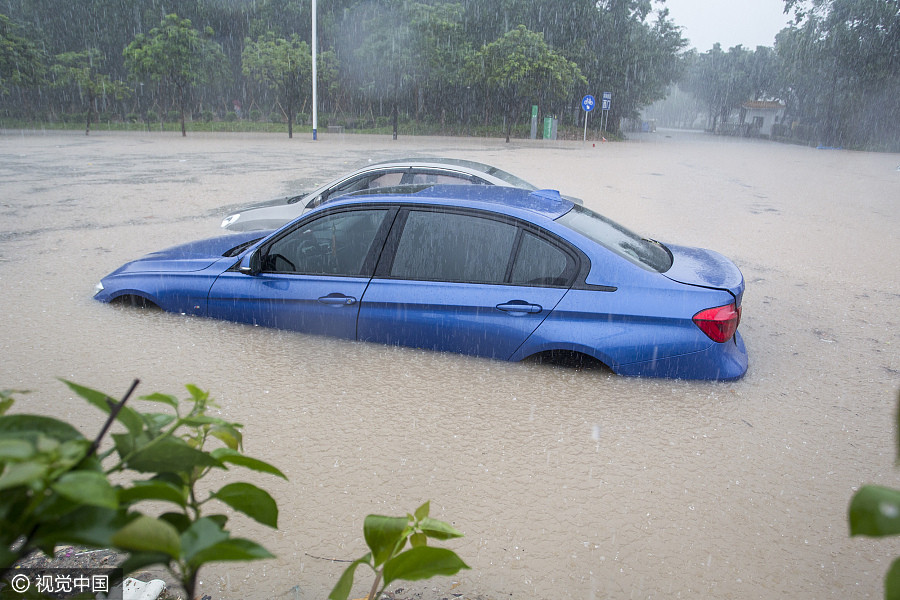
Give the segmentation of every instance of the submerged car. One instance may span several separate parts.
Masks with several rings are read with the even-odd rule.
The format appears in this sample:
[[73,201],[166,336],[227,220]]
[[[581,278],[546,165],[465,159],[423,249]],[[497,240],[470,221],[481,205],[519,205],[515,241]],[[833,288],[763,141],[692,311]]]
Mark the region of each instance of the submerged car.
[[413,192],[397,190],[375,195],[349,195],[326,204],[272,233],[248,232],[182,245],[128,263],[101,280],[95,298],[102,302],[123,301],[173,312],[351,339],[518,361],[531,357],[584,357],[599,361],[618,374],[693,379],[728,380],[742,377],[748,366],[747,352],[738,329],[745,283],[740,270],[726,257],[708,250],[663,244],[640,236],[554,191],[480,186],[433,186]]
[[352,172],[318,188],[311,192],[263,203],[226,216],[221,223],[221,227],[233,231],[263,230],[278,228],[325,202],[346,194],[389,186],[428,184],[510,186],[533,190],[538,188],[511,174],[492,166],[472,161],[447,158],[406,158],[375,163]]

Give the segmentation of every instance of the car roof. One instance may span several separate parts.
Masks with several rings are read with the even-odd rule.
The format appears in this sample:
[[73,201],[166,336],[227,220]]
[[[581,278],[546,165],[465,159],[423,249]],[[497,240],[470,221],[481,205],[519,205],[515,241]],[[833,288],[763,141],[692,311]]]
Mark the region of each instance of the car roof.
[[574,204],[571,200],[561,196],[557,190],[530,190],[508,187],[477,185],[419,185],[376,188],[377,192],[366,190],[344,195],[321,205],[329,208],[347,204],[385,203],[436,204],[448,206],[476,208],[516,216],[536,216],[554,220],[571,210]]
[[485,173],[489,173],[497,169],[493,166],[478,162],[469,160],[440,157],[417,157],[419,158],[408,157],[381,161],[370,164],[368,167],[383,166],[396,164],[399,165],[437,165],[462,167]]

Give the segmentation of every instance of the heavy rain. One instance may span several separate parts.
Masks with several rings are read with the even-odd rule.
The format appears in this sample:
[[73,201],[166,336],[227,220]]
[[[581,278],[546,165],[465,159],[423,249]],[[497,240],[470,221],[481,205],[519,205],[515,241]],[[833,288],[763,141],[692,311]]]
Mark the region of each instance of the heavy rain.
[[[50,31],[52,3],[9,3],[3,36],[23,43],[14,69],[3,54],[0,134],[0,313],[4,317],[0,389],[32,390],[18,399],[13,411],[55,416],[93,438],[103,419],[57,379],[62,377],[118,396],[138,377],[141,391],[183,395],[188,382],[212,392],[216,415],[243,424],[245,451],[282,469],[286,481],[255,472],[241,476],[271,492],[281,512],[275,531],[236,514],[228,521],[234,535],[260,541],[276,559],[212,564],[201,569],[196,597],[325,599],[347,565],[367,550],[361,527],[367,514],[403,515],[430,499],[432,516],[449,522],[466,536],[446,542],[472,569],[425,581],[392,583],[392,598],[865,598],[882,597],[884,576],[900,550],[900,540],[849,536],[847,511],[851,496],[865,483],[900,488],[895,423],[900,374],[899,293],[895,263],[900,253],[900,157],[894,76],[874,87],[862,70],[813,80],[811,72],[845,57],[834,48],[813,48],[833,9],[848,3],[814,1],[799,26],[784,30],[773,48],[685,51],[678,42],[667,49],[688,62],[679,79],[661,54],[638,63],[613,89],[611,125],[602,131],[595,115],[583,135],[582,94],[601,96],[601,63],[588,64],[561,40],[585,7],[553,10],[485,14],[486,3],[421,3],[411,25],[370,48],[402,48],[429,18],[442,20],[431,32],[450,43],[430,57],[450,65],[437,80],[421,75],[381,86],[358,80],[367,73],[396,78],[396,71],[339,67],[355,55],[338,25],[394,15],[354,12],[355,3],[324,3],[319,48],[333,53],[335,84],[322,90],[318,136],[312,140],[310,99],[303,95],[289,107],[281,89],[246,76],[243,85],[197,81],[187,102],[186,137],[172,82],[127,77],[121,49],[176,9],[200,30],[209,24],[238,78],[245,35],[263,52],[266,31],[280,25],[308,36],[309,6],[292,12],[287,3],[211,2],[208,14],[154,3],[152,19],[127,3],[95,3],[128,26],[116,34],[76,12],[67,16],[75,32]],[[745,377],[726,383],[619,377],[605,370],[507,362],[339,340],[92,301],[94,284],[125,262],[162,248],[220,234],[221,217],[250,204],[309,190],[365,164],[401,156],[441,156],[480,161],[583,200],[586,206],[656,240],[717,250],[738,264],[747,282],[740,327],[751,361]],[[466,59],[448,49],[477,51],[525,21],[529,34],[546,15],[547,59],[572,76],[568,94],[540,93],[526,102],[488,83],[453,78]],[[120,46],[97,95],[61,70],[24,69],[30,58],[84,50],[86,41]],[[711,73],[753,64],[788,74],[776,53],[787,48],[801,65],[793,85],[710,88]],[[553,106],[561,134],[554,140],[529,137],[531,104]],[[611,20],[619,4],[639,24],[655,19],[627,1],[597,4]],[[368,593],[372,575],[360,569],[352,599]],[[667,27],[647,24],[642,30],[666,38]],[[230,477],[224,472],[203,483],[210,489]],[[72,119],[77,129],[57,129],[55,123]],[[781,111],[773,129],[765,111]]]

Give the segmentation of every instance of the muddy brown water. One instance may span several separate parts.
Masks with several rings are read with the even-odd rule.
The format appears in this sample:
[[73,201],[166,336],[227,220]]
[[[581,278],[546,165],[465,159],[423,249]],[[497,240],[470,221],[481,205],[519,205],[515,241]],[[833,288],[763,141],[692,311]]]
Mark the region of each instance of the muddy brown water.
[[[319,140],[270,135],[65,133],[2,131],[0,137],[0,309],[2,320],[0,387],[32,390],[15,408],[70,419],[93,437],[101,419],[55,379],[60,376],[119,396],[137,376],[142,390],[184,395],[183,384],[194,383],[213,392],[223,417],[245,424],[245,451],[280,466],[290,481],[236,472],[271,491],[281,507],[277,532],[235,516],[234,534],[261,540],[278,559],[207,567],[201,572],[202,592],[216,598],[325,598],[347,563],[365,552],[361,522],[368,513],[402,515],[430,498],[433,516],[452,521],[466,536],[450,544],[472,568],[453,577],[396,586],[422,598],[876,598],[900,542],[847,537],[846,510],[853,491],[864,482],[900,487],[892,422],[900,376],[900,235],[900,155],[816,149],[679,132],[640,135],[625,143],[531,142],[476,139],[321,135]],[[434,154],[488,162],[546,187],[555,187],[640,232],[668,242],[714,248],[733,259],[748,281],[741,327],[751,359],[747,377],[731,384],[624,378],[602,371],[578,371],[347,342],[215,321],[112,307],[91,300],[94,283],[127,260],[176,243],[218,234],[219,221],[231,208],[305,190],[373,159]],[[360,569],[353,597],[363,596],[372,578]]]

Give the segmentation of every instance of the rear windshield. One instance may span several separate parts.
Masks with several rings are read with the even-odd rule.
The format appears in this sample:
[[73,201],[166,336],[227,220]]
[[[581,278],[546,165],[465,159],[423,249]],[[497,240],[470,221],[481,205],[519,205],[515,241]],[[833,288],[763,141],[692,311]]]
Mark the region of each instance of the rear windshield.
[[580,205],[575,205],[569,212],[558,218],[557,222],[583,235],[624,258],[643,268],[663,273],[672,266],[672,256],[662,244],[642,237],[622,226]]

